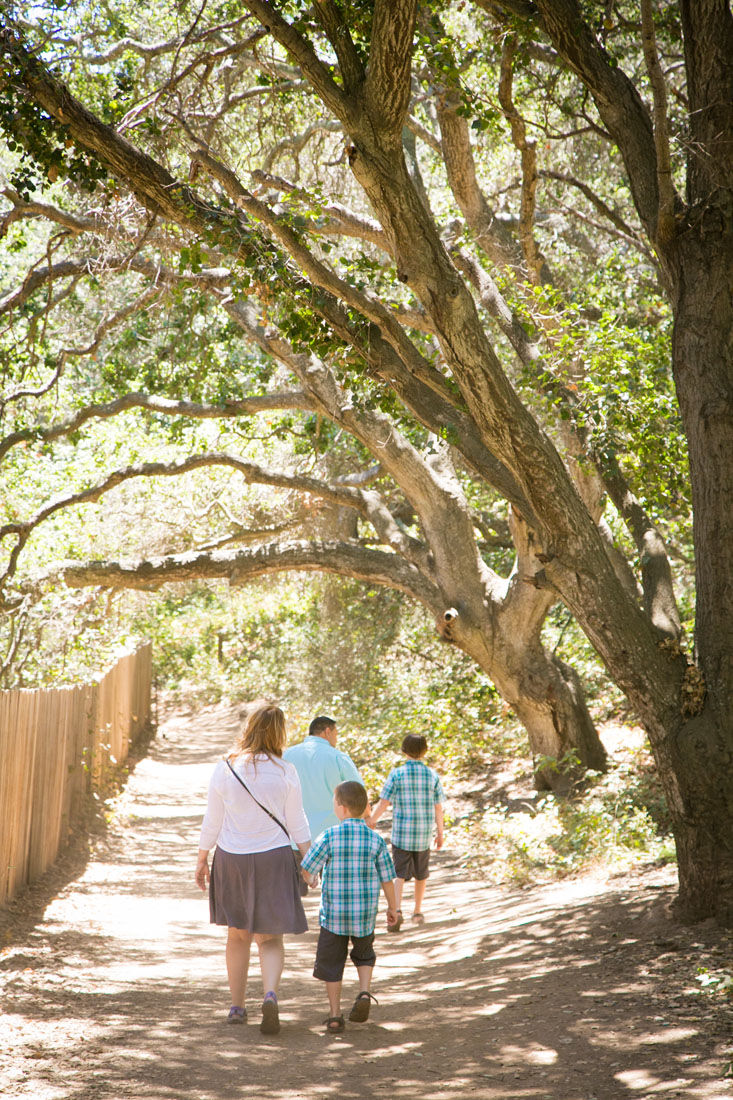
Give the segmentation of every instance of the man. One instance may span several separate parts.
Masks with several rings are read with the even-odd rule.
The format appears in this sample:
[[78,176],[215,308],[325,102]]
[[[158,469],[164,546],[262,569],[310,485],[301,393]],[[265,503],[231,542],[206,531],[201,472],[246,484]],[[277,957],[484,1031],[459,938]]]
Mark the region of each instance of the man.
[[[304,741],[285,750],[282,756],[296,767],[301,783],[303,802],[313,841],[326,829],[340,823],[333,809],[333,799],[335,788],[344,781],[355,781],[364,785],[358,770],[348,755],[336,748],[338,732],[335,720],[326,716],[318,716],[310,723],[309,735]],[[367,815],[371,810],[367,806]]]

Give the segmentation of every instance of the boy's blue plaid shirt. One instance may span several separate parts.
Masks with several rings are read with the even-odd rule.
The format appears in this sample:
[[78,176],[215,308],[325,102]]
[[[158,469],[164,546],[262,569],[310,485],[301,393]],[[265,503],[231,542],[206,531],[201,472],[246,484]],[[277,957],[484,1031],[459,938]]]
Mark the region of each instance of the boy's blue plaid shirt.
[[390,772],[380,797],[391,802],[393,807],[392,843],[397,847],[410,851],[422,851],[430,848],[435,820],[435,804],[444,802],[445,798],[441,782],[437,773],[421,761],[407,760],[404,764]]
[[395,878],[395,868],[385,841],[361,819],[348,818],[321,834],[303,859],[302,868],[314,874],[323,868],[321,904],[319,916],[320,924],[332,932],[341,935],[366,936],[375,929],[381,883]]

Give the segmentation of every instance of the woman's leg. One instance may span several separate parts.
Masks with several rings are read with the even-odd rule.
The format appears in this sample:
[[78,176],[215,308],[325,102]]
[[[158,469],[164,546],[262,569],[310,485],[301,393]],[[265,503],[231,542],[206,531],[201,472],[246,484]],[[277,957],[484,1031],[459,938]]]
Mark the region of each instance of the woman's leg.
[[229,927],[226,948],[226,962],[232,1006],[244,1007],[248,974],[252,933],[245,930]]
[[284,948],[282,935],[255,934],[254,938],[258,948],[262,975],[263,993],[273,992],[277,994],[284,963]]

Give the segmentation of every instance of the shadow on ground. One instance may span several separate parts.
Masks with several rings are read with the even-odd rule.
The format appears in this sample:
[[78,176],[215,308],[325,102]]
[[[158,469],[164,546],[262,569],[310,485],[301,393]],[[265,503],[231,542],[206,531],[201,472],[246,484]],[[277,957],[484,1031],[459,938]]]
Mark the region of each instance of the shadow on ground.
[[[307,901],[312,932],[289,939],[282,995],[283,1031],[265,1039],[258,1030],[259,977],[254,972],[249,999],[250,1022],[244,1027],[228,1026],[222,931],[208,927],[205,900],[191,883],[198,831],[211,764],[230,742],[235,725],[229,712],[212,710],[196,718],[169,718],[119,801],[117,818],[83,872],[48,905],[43,920],[0,958],[4,991],[2,1095],[47,1100],[138,1098],[147,1100],[230,1100],[249,1097],[296,1098],[385,1096],[415,1100],[480,1097],[490,1100],[615,1100],[620,1097],[680,1097],[716,1100],[733,1093],[723,1075],[730,1042],[731,1007],[701,995],[696,969],[729,964],[730,938],[708,926],[686,929],[671,923],[666,912],[673,893],[667,870],[613,883],[589,879],[514,892],[465,881],[448,852],[437,857],[429,891],[428,923],[393,936],[379,930],[374,988],[380,1002],[366,1025],[351,1025],[339,1038],[323,1034],[323,988],[310,977],[317,929],[317,897]],[[345,1009],[354,994],[352,976],[347,973]]]

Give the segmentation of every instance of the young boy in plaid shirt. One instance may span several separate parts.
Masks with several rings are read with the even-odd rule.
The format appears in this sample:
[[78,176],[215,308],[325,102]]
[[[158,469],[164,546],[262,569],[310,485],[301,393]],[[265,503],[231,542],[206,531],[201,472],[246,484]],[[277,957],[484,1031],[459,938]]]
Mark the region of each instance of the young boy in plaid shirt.
[[422,761],[428,747],[425,736],[412,734],[404,738],[401,749],[408,759],[403,765],[391,771],[369,821],[372,827],[389,804],[393,803],[392,851],[396,872],[395,890],[398,920],[387,929],[391,932],[398,932],[402,925],[401,901],[405,882],[415,878],[415,894],[413,920],[420,924],[424,922],[422,910],[429,870],[430,846],[435,825],[435,848],[440,849],[443,843],[443,803],[445,798],[441,782],[437,773]]
[[312,885],[318,872],[323,868],[321,904],[319,918],[321,924],[313,976],[326,983],[330,1015],[325,1022],[327,1032],[336,1033],[344,1030],[345,1025],[340,1006],[343,975],[350,939],[352,943],[351,958],[357,968],[359,991],[349,1016],[351,1022],[365,1022],[369,1015],[371,1001],[375,999],[370,992],[371,978],[376,957],[373,945],[380,884],[388,902],[387,917],[388,927],[397,920],[394,880],[395,870],[385,841],[370,829],[362,817],[369,803],[366,789],[357,781],[345,781],[336,786],[334,793],[334,810],[341,823],[325,830],[316,840],[302,861],[301,871],[307,883]]

